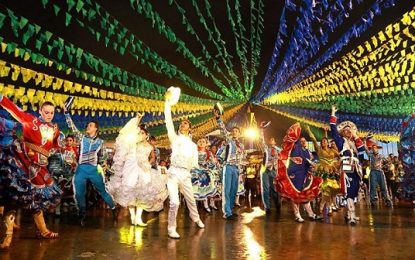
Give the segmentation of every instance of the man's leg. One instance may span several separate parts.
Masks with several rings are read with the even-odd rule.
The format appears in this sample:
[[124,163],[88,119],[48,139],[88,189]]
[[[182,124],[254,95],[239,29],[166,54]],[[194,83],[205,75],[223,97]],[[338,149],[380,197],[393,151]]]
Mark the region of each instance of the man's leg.
[[261,195],[264,208],[266,212],[269,212],[271,208],[270,203],[270,186],[269,179],[270,179],[268,175],[269,175],[270,171],[267,169],[265,172],[261,173]]
[[176,219],[180,203],[178,185],[178,181],[176,176],[172,174],[169,173],[168,176],[167,185],[169,196],[169,202],[168,223],[168,235],[173,238],[180,238],[180,235],[177,233],[176,228],[177,224]]
[[276,190],[275,185],[274,187],[274,182],[276,175],[276,171],[272,171],[268,174],[270,189],[269,187],[270,196],[274,202],[276,207],[277,211],[280,211],[281,207],[281,202],[279,194]]
[[232,203],[230,193],[231,195],[231,182],[232,178],[231,173],[231,168],[229,165],[225,165],[223,169],[222,186],[222,208],[224,215],[224,217],[228,217],[232,215],[232,209],[233,205]]
[[373,170],[370,173],[369,179],[369,183],[370,197],[372,204],[376,199],[376,195],[377,177],[377,172]]
[[79,212],[80,217],[84,217],[86,213],[86,182],[87,180],[84,165],[79,165],[73,178],[73,185],[75,201],[77,205]]
[[194,196],[193,191],[190,174],[183,172],[183,176],[180,176],[179,183],[179,187],[182,194],[183,194],[186,201],[187,208],[189,209],[189,215],[192,220],[193,221],[198,224],[199,227],[203,228],[204,226],[205,225],[201,225],[201,222],[199,214],[197,209],[196,202]]
[[237,195],[239,183],[239,171],[238,167],[232,165],[230,173],[231,177],[231,181],[230,200],[230,208],[232,214],[232,209],[235,204],[235,200]]
[[100,174],[97,170],[91,169],[88,174],[88,178],[105,202],[111,209],[115,209],[115,204],[111,196],[107,191],[105,186],[104,175]]
[[387,184],[385,174],[383,172],[379,172],[379,183],[384,199],[386,204],[390,207],[392,205]]

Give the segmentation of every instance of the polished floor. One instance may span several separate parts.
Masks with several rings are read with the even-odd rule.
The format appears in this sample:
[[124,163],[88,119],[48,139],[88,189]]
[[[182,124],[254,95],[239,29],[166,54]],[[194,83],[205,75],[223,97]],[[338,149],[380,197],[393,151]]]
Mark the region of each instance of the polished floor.
[[343,212],[336,213],[330,218],[320,222],[307,221],[301,224],[294,222],[289,204],[285,203],[280,214],[274,213],[266,215],[256,207],[250,212],[246,207],[238,210],[240,214],[239,220],[225,221],[219,211],[210,215],[204,213],[200,214],[206,225],[206,229],[200,230],[189,219],[187,210],[180,209],[179,214],[178,231],[182,237],[179,241],[167,238],[167,210],[162,211],[157,218],[152,214],[147,215],[148,227],[144,228],[130,226],[126,211],[122,211],[118,224],[114,224],[109,211],[98,209],[91,212],[86,227],[82,228],[78,226],[76,218],[72,216],[48,217],[49,227],[60,232],[61,238],[56,240],[36,240],[34,234],[34,227],[30,220],[23,218],[21,222],[21,229],[15,233],[13,243],[9,252],[0,252],[0,259],[80,259],[84,258],[93,259],[244,259],[409,259],[415,259],[415,209],[409,206],[396,206],[392,209],[384,207],[371,208],[362,204],[357,209],[362,221],[355,226],[346,225],[343,219]]

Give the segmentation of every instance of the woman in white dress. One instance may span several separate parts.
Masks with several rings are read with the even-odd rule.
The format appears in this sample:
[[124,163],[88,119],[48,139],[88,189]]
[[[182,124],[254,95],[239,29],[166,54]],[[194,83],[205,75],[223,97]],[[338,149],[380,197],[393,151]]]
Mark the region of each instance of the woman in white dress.
[[146,226],[141,217],[144,209],[149,212],[163,210],[163,204],[168,195],[167,191],[166,180],[160,172],[151,168],[150,158],[153,151],[152,147],[147,141],[149,135],[147,129],[138,125],[143,115],[139,115],[132,119],[124,126],[116,140],[115,148],[114,161],[112,168],[115,173],[111,178],[108,184],[108,188],[115,201],[122,206],[130,209],[131,225]]

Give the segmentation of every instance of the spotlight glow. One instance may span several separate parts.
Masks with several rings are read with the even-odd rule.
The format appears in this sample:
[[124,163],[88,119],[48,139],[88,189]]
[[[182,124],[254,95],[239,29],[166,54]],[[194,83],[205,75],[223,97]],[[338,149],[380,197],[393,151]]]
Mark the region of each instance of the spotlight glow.
[[245,137],[251,139],[257,139],[259,136],[259,132],[257,128],[253,127],[248,127],[250,128],[245,129],[244,134]]

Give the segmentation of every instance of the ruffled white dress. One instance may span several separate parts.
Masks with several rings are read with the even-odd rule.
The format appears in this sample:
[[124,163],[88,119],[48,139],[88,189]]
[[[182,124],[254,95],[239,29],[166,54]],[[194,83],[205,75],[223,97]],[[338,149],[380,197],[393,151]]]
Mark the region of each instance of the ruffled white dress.
[[112,168],[115,174],[111,178],[107,185],[108,191],[113,197],[114,201],[124,207],[132,206],[136,206],[148,211],[159,211],[163,209],[163,204],[168,195],[165,175],[164,177],[159,170],[152,169],[149,161],[149,157],[153,147],[145,141],[137,143],[133,138],[139,134],[134,132],[138,122],[134,117],[122,130],[116,141],[114,159]]

